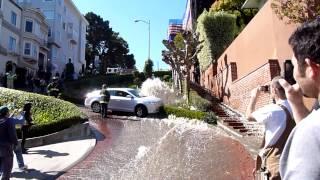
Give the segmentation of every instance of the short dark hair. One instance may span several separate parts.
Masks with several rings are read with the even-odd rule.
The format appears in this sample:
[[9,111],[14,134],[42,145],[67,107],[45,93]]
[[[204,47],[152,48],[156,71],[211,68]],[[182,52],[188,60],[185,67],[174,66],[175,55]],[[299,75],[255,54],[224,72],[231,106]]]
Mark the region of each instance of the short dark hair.
[[298,64],[300,66],[299,69],[305,65],[305,59],[308,58],[315,63],[320,64],[320,22],[319,20],[315,20],[313,21],[307,22],[303,24],[299,27],[296,30],[291,36],[289,39],[289,43],[292,48]]

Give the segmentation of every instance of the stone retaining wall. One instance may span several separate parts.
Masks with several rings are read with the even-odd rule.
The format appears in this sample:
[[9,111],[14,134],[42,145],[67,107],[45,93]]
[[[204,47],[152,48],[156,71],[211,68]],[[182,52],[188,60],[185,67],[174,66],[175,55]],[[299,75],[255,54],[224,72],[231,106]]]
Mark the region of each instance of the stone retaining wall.
[[30,138],[26,140],[26,145],[25,143],[26,148],[41,146],[58,143],[73,140],[80,139],[93,138],[93,134],[92,133],[88,122],[85,123],[76,125],[62,131],[47,135],[38,137]]

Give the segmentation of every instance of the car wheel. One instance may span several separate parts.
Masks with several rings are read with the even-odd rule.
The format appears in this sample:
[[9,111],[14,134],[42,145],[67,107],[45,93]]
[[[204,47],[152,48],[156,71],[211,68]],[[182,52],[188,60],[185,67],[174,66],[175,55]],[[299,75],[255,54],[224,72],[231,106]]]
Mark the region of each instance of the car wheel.
[[137,117],[146,117],[148,113],[147,110],[147,108],[143,105],[138,105],[135,109],[135,113]]
[[101,107],[99,102],[93,102],[91,106],[93,112],[98,113],[101,111]]

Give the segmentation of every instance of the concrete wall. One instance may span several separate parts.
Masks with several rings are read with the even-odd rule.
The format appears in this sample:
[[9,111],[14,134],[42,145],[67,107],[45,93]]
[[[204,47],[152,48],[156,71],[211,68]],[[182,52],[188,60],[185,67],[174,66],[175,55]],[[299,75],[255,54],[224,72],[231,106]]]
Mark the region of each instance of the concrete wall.
[[[217,61],[217,64],[212,65],[204,72],[202,72],[201,85],[213,91],[213,93],[226,103],[241,112],[245,112],[248,101],[250,90],[257,86],[269,83],[271,79],[275,75],[283,73],[283,67],[284,61],[292,58],[292,52],[288,44],[288,38],[295,29],[297,25],[288,25],[278,19],[270,7],[270,1],[268,1],[258,13],[241,33],[226,50]],[[269,96],[259,99],[258,106],[262,106],[262,105],[270,102]],[[275,61],[268,61],[270,60],[277,60]]]

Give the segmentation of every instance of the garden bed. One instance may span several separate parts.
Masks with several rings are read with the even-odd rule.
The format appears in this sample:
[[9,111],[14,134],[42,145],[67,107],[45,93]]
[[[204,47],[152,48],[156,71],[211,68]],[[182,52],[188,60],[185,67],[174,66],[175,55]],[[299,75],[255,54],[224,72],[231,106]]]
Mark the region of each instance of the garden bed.
[[87,116],[76,106],[74,104],[52,97],[31,93],[15,90],[4,88],[0,88],[0,105],[7,105],[11,109],[18,109],[22,108],[25,102],[31,102],[33,105],[32,109],[32,113],[33,121],[35,125],[31,127],[30,132],[30,137],[33,137],[45,135],[60,131],[64,129],[68,128],[76,124],[82,123],[88,120]]

